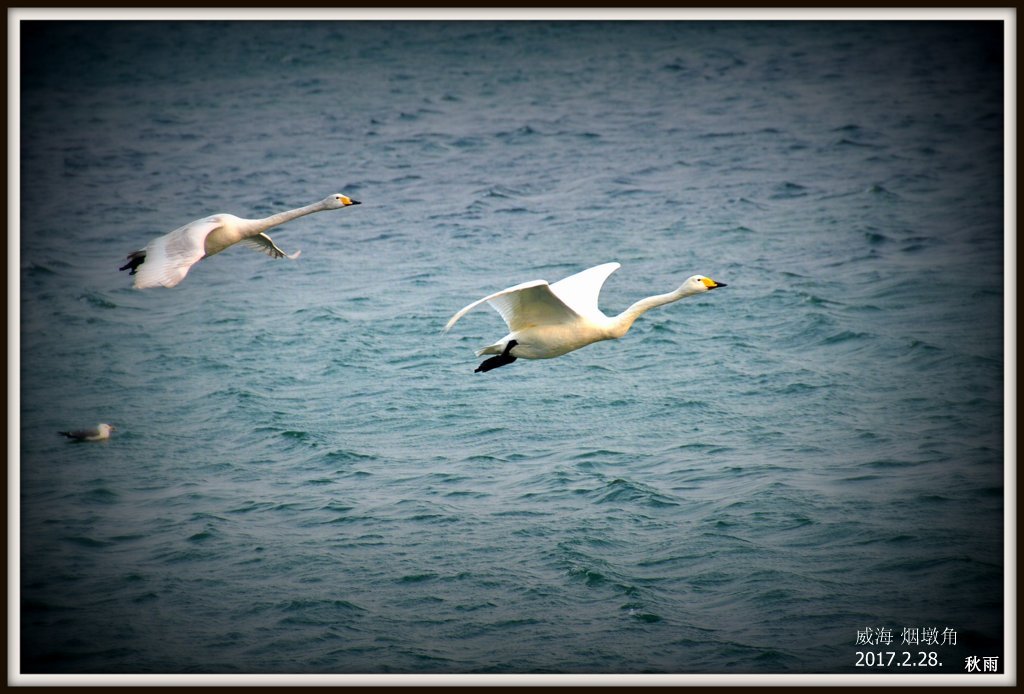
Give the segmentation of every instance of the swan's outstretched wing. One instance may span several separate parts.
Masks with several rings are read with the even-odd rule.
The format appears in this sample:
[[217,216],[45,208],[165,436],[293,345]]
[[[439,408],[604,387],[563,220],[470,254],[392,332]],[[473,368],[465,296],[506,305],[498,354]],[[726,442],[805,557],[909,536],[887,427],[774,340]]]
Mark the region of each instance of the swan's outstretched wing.
[[558,281],[550,286],[551,291],[567,305],[582,316],[593,318],[603,318],[604,314],[599,309],[598,300],[601,289],[610,274],[619,268],[620,264],[616,262],[610,262],[587,269]]
[[205,253],[204,241],[209,234],[219,227],[221,221],[216,217],[210,217],[189,223],[150,242],[145,248],[145,261],[138,267],[134,282],[135,288],[146,288],[158,286],[173,287],[184,279],[192,265],[204,257]]
[[487,301],[504,319],[510,330],[514,332],[534,325],[547,324],[556,324],[577,319],[578,315],[551,291],[551,288],[545,280],[534,280],[502,290],[470,304],[459,311],[450,319],[444,329],[446,333],[464,314]]
[[293,260],[299,257],[301,250],[297,251],[292,254],[287,254],[275,244],[269,236],[265,233],[261,233],[256,236],[243,239],[240,243],[254,249],[262,252],[275,259],[284,257]]

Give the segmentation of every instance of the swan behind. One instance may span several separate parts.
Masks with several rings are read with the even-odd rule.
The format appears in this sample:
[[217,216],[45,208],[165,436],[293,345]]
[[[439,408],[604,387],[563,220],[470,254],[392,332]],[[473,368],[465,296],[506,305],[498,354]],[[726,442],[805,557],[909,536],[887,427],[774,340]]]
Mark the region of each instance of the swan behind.
[[296,259],[301,253],[285,254],[264,231],[307,214],[361,204],[343,194],[335,194],[315,203],[260,219],[247,219],[224,213],[210,216],[189,223],[153,240],[143,248],[127,255],[128,262],[119,270],[130,270],[129,274],[135,276],[134,288],[146,288],[159,286],[174,287],[183,280],[193,265],[205,258],[220,252],[233,245],[241,243],[275,258]]

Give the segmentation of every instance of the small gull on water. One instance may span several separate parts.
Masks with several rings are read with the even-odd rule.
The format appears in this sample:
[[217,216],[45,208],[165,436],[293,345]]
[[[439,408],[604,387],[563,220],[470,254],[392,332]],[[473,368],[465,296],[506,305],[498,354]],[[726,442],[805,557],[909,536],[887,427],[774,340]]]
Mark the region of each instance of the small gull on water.
[[111,432],[117,428],[107,423],[99,423],[96,428],[72,431],[60,431],[58,433],[76,441],[92,441],[105,440],[109,438]]

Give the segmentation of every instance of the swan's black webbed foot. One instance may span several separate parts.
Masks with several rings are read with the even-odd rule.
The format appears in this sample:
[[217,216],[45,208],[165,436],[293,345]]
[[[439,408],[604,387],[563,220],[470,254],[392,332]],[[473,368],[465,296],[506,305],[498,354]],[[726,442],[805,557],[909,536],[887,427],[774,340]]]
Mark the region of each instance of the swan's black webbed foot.
[[514,362],[517,358],[510,354],[511,349],[518,344],[516,340],[510,340],[507,344],[502,354],[490,358],[481,363],[475,370],[474,373],[479,372],[486,372],[491,370]]
[[136,274],[138,266],[140,266],[145,261],[146,255],[146,250],[140,250],[134,252],[127,256],[129,262],[118,269],[122,271],[130,268],[130,275]]

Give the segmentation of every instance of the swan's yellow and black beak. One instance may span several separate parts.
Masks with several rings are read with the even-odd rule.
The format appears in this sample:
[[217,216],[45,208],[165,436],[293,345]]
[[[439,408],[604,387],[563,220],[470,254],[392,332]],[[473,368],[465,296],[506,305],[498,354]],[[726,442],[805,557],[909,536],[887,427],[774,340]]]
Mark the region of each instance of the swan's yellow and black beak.
[[719,283],[707,277],[702,277],[701,281],[708,290],[714,289],[720,287],[724,287],[728,285],[724,283]]
[[353,205],[357,205],[361,204],[361,202],[347,197],[345,197],[342,201],[345,206]]

